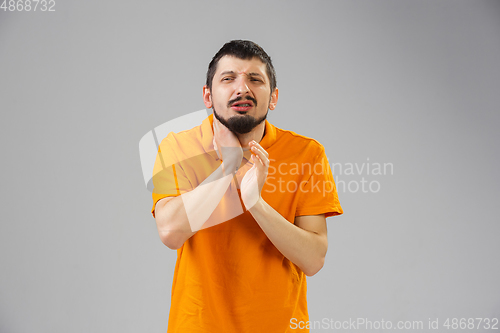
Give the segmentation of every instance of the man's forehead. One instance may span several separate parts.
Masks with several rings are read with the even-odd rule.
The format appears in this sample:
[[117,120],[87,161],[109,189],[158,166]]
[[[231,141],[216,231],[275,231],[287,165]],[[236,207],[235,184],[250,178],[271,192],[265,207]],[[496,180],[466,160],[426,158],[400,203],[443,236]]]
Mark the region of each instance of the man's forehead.
[[219,74],[230,71],[236,73],[258,73],[264,75],[266,74],[266,65],[258,57],[254,57],[250,59],[242,59],[229,55],[227,55],[222,57],[219,61],[217,68],[217,73]]

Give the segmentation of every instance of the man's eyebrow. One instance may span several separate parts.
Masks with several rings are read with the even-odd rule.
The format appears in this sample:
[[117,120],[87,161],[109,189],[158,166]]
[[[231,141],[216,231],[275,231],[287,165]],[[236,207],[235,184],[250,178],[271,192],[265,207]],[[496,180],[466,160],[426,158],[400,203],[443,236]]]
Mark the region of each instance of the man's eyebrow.
[[235,72],[233,71],[225,71],[219,74],[221,76],[229,74],[235,74]]
[[[233,71],[225,71],[221,73],[220,72],[219,76],[230,75],[228,74],[235,75],[235,72]],[[262,74],[254,72],[253,72],[246,74],[249,76],[258,76],[264,78],[264,76]]]
[[247,75],[249,76],[258,76],[264,79],[264,76],[263,75],[259,73],[252,72]]

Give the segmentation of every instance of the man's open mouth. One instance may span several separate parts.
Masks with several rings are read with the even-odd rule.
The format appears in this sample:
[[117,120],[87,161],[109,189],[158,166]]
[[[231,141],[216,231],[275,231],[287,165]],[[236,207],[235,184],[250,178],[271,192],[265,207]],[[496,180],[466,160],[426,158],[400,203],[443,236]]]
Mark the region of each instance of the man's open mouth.
[[234,110],[240,112],[244,112],[249,110],[253,107],[253,103],[250,101],[240,101],[233,103],[231,107]]

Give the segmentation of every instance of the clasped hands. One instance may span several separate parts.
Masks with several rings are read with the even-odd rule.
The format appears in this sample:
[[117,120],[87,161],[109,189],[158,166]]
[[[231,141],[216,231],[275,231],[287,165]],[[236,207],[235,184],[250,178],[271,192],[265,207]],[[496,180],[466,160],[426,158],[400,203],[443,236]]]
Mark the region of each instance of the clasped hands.
[[[247,210],[254,206],[258,202],[261,197],[261,191],[268,175],[269,161],[269,155],[265,149],[253,139],[249,144],[249,149],[251,153],[252,166],[245,174],[241,182],[240,187],[242,200]],[[213,145],[219,157],[222,161],[222,167],[225,175],[231,174],[237,171],[241,163],[243,156],[243,149],[236,135],[214,117],[213,120],[214,134]]]

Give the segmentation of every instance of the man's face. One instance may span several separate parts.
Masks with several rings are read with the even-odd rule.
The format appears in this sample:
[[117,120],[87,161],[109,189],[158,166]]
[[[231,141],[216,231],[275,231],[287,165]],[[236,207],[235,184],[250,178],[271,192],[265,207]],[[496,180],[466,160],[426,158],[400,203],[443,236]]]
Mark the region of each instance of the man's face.
[[271,95],[270,86],[270,82],[266,72],[266,65],[256,57],[249,60],[240,59],[232,56],[224,56],[219,60],[216,72],[213,78],[211,92],[205,85],[204,90],[204,100],[207,108],[213,107],[214,115],[219,121],[233,132],[237,134],[243,134],[248,133],[265,120],[267,115],[268,109],[274,109],[277,101],[277,88]]

